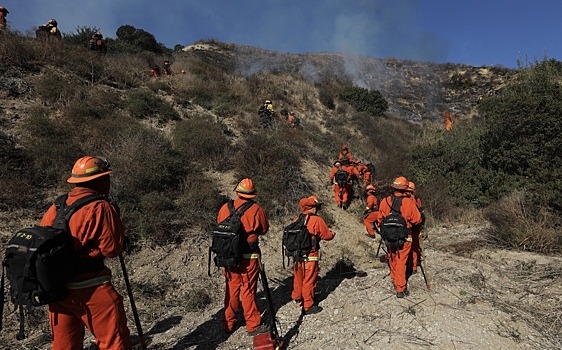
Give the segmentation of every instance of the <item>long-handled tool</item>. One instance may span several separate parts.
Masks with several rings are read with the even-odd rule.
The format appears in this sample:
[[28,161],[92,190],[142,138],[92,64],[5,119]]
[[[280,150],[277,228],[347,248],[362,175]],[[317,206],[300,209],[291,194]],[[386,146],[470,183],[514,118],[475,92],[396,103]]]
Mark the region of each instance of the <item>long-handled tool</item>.
[[122,253],[119,254],[119,259],[128,295],[130,301],[135,323],[137,329],[139,340],[140,345],[142,350],[146,350],[147,348],[146,343],[142,329],[136,306],[132,292],[132,289],[129,280],[128,274],[125,265],[124,258]]
[[422,273],[423,278],[426,285],[427,290],[431,290],[430,284],[428,279],[425,273],[424,266],[424,261],[422,258],[419,266]]
[[260,259],[258,257],[259,273],[261,282],[266,300],[267,308],[270,317],[269,324],[269,332],[261,334],[255,335],[253,339],[253,349],[258,350],[275,350],[280,349],[283,345],[283,339],[279,336],[276,323],[275,312],[267,279],[265,272],[265,268]]

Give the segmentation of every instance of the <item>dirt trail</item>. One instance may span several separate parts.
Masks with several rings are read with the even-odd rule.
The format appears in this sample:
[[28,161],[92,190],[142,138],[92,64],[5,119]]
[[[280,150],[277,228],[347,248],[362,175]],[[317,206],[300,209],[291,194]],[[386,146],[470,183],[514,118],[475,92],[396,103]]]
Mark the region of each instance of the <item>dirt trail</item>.
[[[322,242],[322,256],[317,298],[324,309],[321,313],[300,317],[300,308],[290,300],[292,277],[290,268],[283,269],[280,250],[282,226],[275,223],[261,242],[265,264],[277,314],[279,332],[286,340],[290,349],[558,349],[562,344],[562,339],[552,337],[556,321],[562,314],[560,306],[562,259],[533,254],[484,249],[469,250],[470,245],[486,227],[478,226],[438,226],[428,230],[429,239],[424,242],[426,267],[433,288],[428,292],[420,273],[412,276],[409,281],[410,297],[396,299],[388,274],[388,268],[375,258],[376,242],[365,237],[363,226],[356,214],[360,204],[353,204],[347,212],[334,206],[332,189],[324,187],[327,178],[326,171],[308,162],[304,166],[314,182],[314,192],[326,203],[323,210],[331,214],[335,223],[332,228],[338,234],[332,242]],[[126,256],[129,275],[136,287],[137,303],[145,333],[153,339],[149,349],[252,349],[252,338],[247,336],[243,326],[229,336],[222,333],[220,319],[222,314],[223,276],[214,270],[211,277],[207,277],[207,242],[202,241],[173,247],[146,248],[132,256]],[[23,349],[49,349],[47,320],[40,318],[30,330],[30,337],[24,342],[17,342],[10,336],[15,334],[17,316],[5,316],[5,329],[0,340],[0,348]],[[185,312],[185,299],[196,297],[192,292],[198,288],[205,288],[212,296],[212,303],[201,312]],[[117,261],[111,261],[116,287],[126,296]],[[358,269],[367,271],[366,278],[342,275],[350,262]],[[164,288],[163,301],[155,302],[158,287]],[[224,181],[224,194],[232,195],[232,184]],[[260,287],[259,294],[259,308],[266,310]],[[128,323],[134,333],[132,316]],[[125,305],[130,315],[129,303]]]

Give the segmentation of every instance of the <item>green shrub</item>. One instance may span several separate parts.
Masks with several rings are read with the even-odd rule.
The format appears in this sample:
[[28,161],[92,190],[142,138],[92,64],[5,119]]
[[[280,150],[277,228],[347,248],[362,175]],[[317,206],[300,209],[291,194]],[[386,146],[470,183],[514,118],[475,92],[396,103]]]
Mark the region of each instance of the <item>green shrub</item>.
[[174,226],[175,218],[177,217],[175,205],[171,197],[172,193],[152,192],[141,196],[138,210],[133,212],[133,217],[135,217],[134,227],[136,228],[135,234],[148,241],[162,245],[179,242],[182,238],[179,233],[179,228]]
[[128,94],[127,100],[125,102],[125,107],[132,116],[141,119],[158,116],[161,121],[179,120],[179,115],[170,104],[164,101],[153,92],[144,90],[135,90]]
[[282,131],[273,132],[264,131],[254,134],[248,135],[244,144],[235,156],[235,172],[238,179],[249,177],[253,179],[256,185],[259,200],[264,206],[271,217],[281,217],[293,211],[299,199],[310,192],[310,186],[302,175],[299,150],[293,145],[287,142],[287,134]]
[[66,124],[64,120],[51,117],[48,109],[38,108],[31,111],[22,126],[24,131],[21,140],[22,144],[32,161],[33,173],[33,182],[38,185],[51,185],[67,178],[72,165],[82,154],[82,152],[79,141],[70,136],[71,131],[81,127],[78,125],[72,125]]
[[228,198],[220,194],[215,183],[209,179],[197,168],[191,166],[186,172],[184,177],[181,182],[178,203],[181,219],[184,225],[188,227],[195,227],[199,228],[201,233],[199,236],[206,240],[210,237],[206,234],[210,231],[212,224],[216,222],[216,216],[221,205],[226,202]]
[[84,88],[82,84],[75,78],[66,74],[66,75],[52,71],[50,71],[40,77],[36,85],[36,91],[39,97],[48,105],[61,104],[63,105],[68,103],[82,94]]
[[339,98],[343,101],[348,103],[358,111],[361,112],[366,112],[374,116],[379,116],[388,110],[388,104],[382,95],[378,90],[370,90],[358,87],[346,87],[339,93]]
[[560,83],[562,76],[562,63],[552,60],[545,60],[522,72],[515,83],[505,88],[500,95],[491,97],[481,103],[480,109],[485,118],[486,130],[481,139],[482,165],[491,171],[505,174],[504,180],[511,188],[523,188],[533,193],[535,205],[540,206],[544,205],[562,213],[562,187],[559,180],[562,176],[562,125],[560,117],[562,113],[562,87]]
[[0,131],[0,158],[3,160],[0,163],[0,211],[10,211],[16,208],[29,208],[39,201],[32,199],[38,190],[37,186],[31,186],[29,181],[33,173],[29,166],[33,162],[21,148],[16,147],[16,141],[4,133]]
[[232,152],[231,144],[226,135],[227,127],[223,124],[216,123],[209,117],[201,115],[195,115],[188,119],[178,122],[172,132],[172,138],[174,146],[180,151],[184,159],[188,159],[196,164],[203,169],[211,167],[217,167],[222,170],[230,167],[231,160],[229,156]]

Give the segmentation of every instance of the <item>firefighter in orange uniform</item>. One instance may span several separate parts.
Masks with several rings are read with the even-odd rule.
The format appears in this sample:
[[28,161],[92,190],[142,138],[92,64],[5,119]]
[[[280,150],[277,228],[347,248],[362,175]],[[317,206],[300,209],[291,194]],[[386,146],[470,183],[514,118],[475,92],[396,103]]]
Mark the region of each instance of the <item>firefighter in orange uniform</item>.
[[313,239],[313,246],[312,250],[307,256],[304,261],[296,261],[293,268],[294,276],[292,295],[292,299],[301,305],[303,314],[313,314],[322,311],[322,307],[314,303],[314,292],[317,284],[319,268],[318,264],[319,260],[320,240],[329,241],[333,239],[336,235],[329,228],[323,219],[317,214],[322,205],[314,195],[300,199],[299,204],[302,213],[308,216],[306,225]]
[[353,162],[353,158],[351,153],[349,151],[348,146],[347,144],[343,144],[341,150],[341,151],[338,156],[338,160],[343,160],[341,159],[346,158],[350,161],[348,162]]
[[[256,295],[259,271],[259,257],[261,253],[259,246],[259,241],[258,237],[267,233],[269,228],[269,223],[264,210],[258,203],[254,203],[241,215],[241,222],[244,228],[244,235],[241,239],[246,239],[250,247],[250,251],[244,253],[241,264],[229,270],[223,269],[226,283],[224,321],[225,332],[232,333],[235,329],[238,308],[242,306],[246,323],[246,331],[251,336],[268,331],[266,326],[261,324],[261,315],[256,303]],[[256,195],[256,189],[251,178],[243,178],[234,189],[238,198],[234,200],[234,208],[238,209],[245,203],[252,200]],[[226,203],[218,211],[217,222],[224,220],[231,214]]]
[[379,226],[384,218],[390,214],[393,203],[397,198],[401,199],[400,213],[406,222],[406,228],[410,231],[407,238],[403,244],[396,248],[389,247],[387,256],[389,264],[391,278],[396,290],[396,297],[401,298],[410,295],[407,286],[407,278],[406,274],[407,266],[407,262],[412,243],[412,237],[411,230],[412,226],[420,224],[422,220],[421,215],[414,200],[409,196],[408,187],[408,180],[403,176],[395,178],[391,186],[394,190],[393,194],[384,198],[380,203],[379,208],[379,216],[377,219]]
[[366,186],[371,183],[371,176],[372,174],[369,168],[362,161],[358,159],[353,162],[362,180],[364,186]]
[[408,190],[410,194],[411,198],[413,198],[420,213],[422,217],[422,221],[420,224],[412,226],[412,246],[411,248],[407,266],[411,270],[413,274],[417,273],[417,268],[421,263],[421,255],[422,251],[420,243],[424,221],[423,205],[420,197],[415,194],[416,186],[414,182],[409,181]]
[[[107,200],[101,199],[84,205],[70,218],[69,227],[78,259],[76,265],[77,273],[71,282],[67,284],[70,293],[62,300],[48,305],[52,340],[52,350],[82,349],[86,327],[95,338],[98,349],[131,349],[132,347],[122,296],[112,286],[110,269],[104,265],[104,258],[114,258],[120,254],[125,239],[123,226],[116,207]],[[110,189],[110,177],[111,169],[106,159],[102,157],[85,156],[77,160],[72,170],[72,176],[66,181],[75,186],[68,194],[66,204],[70,205],[77,200],[86,196],[98,193],[108,196]],[[56,215],[56,208],[53,204],[43,216],[40,225],[46,226],[53,225]]]
[[364,220],[364,224],[367,231],[367,233],[370,237],[375,238],[375,231],[374,226],[377,221],[378,215],[379,205],[377,197],[375,195],[376,187],[369,183],[366,187],[367,196],[366,201],[366,208],[364,212],[365,216]]

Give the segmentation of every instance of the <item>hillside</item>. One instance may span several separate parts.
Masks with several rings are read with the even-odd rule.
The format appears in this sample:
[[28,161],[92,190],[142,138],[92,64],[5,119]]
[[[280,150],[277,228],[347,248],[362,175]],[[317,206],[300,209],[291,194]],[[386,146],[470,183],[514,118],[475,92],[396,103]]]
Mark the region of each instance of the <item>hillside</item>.
[[[33,70],[17,64],[2,67],[0,79],[0,132],[15,143],[11,152],[24,149],[28,123],[42,111],[65,126],[65,118],[78,121],[94,137],[123,131],[115,119],[132,120],[166,140],[173,139],[177,125],[204,115],[226,125],[231,142],[225,147],[228,152],[215,154],[203,162],[200,149],[184,151],[180,160],[201,171],[202,182],[193,184],[184,178],[180,189],[162,187],[148,193],[161,197],[184,190],[213,197],[210,204],[182,194],[164,209],[148,201],[126,206],[135,199],[122,195],[127,222],[145,221],[132,210],[145,204],[163,232],[175,232],[175,239],[163,243],[150,239],[163,233],[146,228],[146,235],[130,232],[138,241],[125,257],[144,331],[151,339],[150,349],[252,349],[251,340],[242,327],[228,337],[221,330],[220,321],[223,298],[223,276],[216,270],[207,278],[207,252],[209,241],[204,224],[189,217],[203,214],[187,206],[191,200],[204,209],[215,208],[220,199],[230,196],[241,171],[229,163],[254,162],[252,152],[243,152],[243,147],[259,145],[273,149],[263,163],[278,163],[294,147],[299,148],[299,180],[295,188],[283,189],[289,200],[313,192],[325,201],[324,213],[337,235],[334,241],[323,243],[318,297],[324,310],[319,314],[302,317],[290,299],[291,271],[283,268],[280,251],[282,226],[296,213],[296,200],[287,204],[272,195],[274,183],[258,182],[258,201],[270,210],[272,228],[260,243],[277,314],[279,330],[289,349],[558,349],[562,346],[559,330],[562,258],[491,248],[482,240],[489,227],[477,210],[458,220],[429,219],[423,257],[432,289],[428,291],[419,272],[410,279],[411,297],[400,299],[395,298],[386,266],[375,255],[378,242],[366,238],[360,217],[364,203],[357,199],[347,212],[335,207],[332,187],[325,187],[332,159],[342,142],[349,142],[359,157],[372,160],[381,168],[376,180],[381,187],[398,169],[386,143],[370,139],[363,126],[378,126],[376,137],[392,145],[399,141],[400,131],[412,127],[412,133],[441,128],[441,113],[451,110],[461,119],[474,117],[479,99],[499,91],[517,72],[499,68],[444,65],[321,54],[290,55],[231,44],[211,42],[194,44],[175,56],[174,71],[184,69],[188,72],[150,82],[142,58],[125,56],[107,57],[95,84],[88,79],[89,61],[79,67],[74,61],[66,70],[53,63],[38,63]],[[166,161],[170,159],[165,149],[154,146],[161,139],[123,132],[101,147],[88,138],[85,143],[95,150],[106,150],[114,157],[117,190],[129,189],[127,181],[144,186],[133,174],[139,158],[147,172],[174,172],[158,164],[160,152]],[[3,244],[18,228],[35,224],[56,193],[68,189],[57,178],[63,179],[67,168],[49,177],[50,183],[22,183],[8,172],[2,172],[4,193],[13,193],[24,186],[40,186],[39,193],[31,193],[28,205],[5,203],[0,208],[0,240]],[[319,90],[339,80],[380,91],[390,106],[387,114],[372,123],[341,102],[332,110],[322,104]],[[45,310],[39,308],[28,324],[29,337],[24,341],[16,342],[17,312],[5,312],[0,349],[49,349],[49,330]],[[277,143],[256,127],[255,111],[263,98],[272,98],[279,108],[287,107],[299,111],[305,127],[296,134],[280,129],[270,133],[282,140]],[[161,110],[135,119],[124,119],[132,111],[114,101],[131,101],[137,91],[150,91],[141,100],[153,95],[169,103],[178,115],[167,119]],[[108,108],[101,111],[118,110],[121,114],[78,119],[82,110],[68,102],[76,100],[86,105],[99,92]],[[63,85],[86,91],[78,97],[63,89],[50,101],[43,84],[56,71]],[[116,287],[126,299],[126,291],[118,261],[110,261]],[[196,134],[214,135],[210,123],[201,125]],[[75,131],[67,140],[69,147],[85,133]],[[129,305],[126,301],[130,330],[136,333]],[[51,161],[66,165],[73,154]],[[368,272],[366,277],[352,277],[354,269]],[[422,193],[428,203],[437,200],[430,192]],[[274,173],[272,178],[282,182],[284,174]],[[261,290],[259,308],[265,310]],[[212,221],[216,212],[204,213]],[[207,185],[217,192],[206,192]]]

